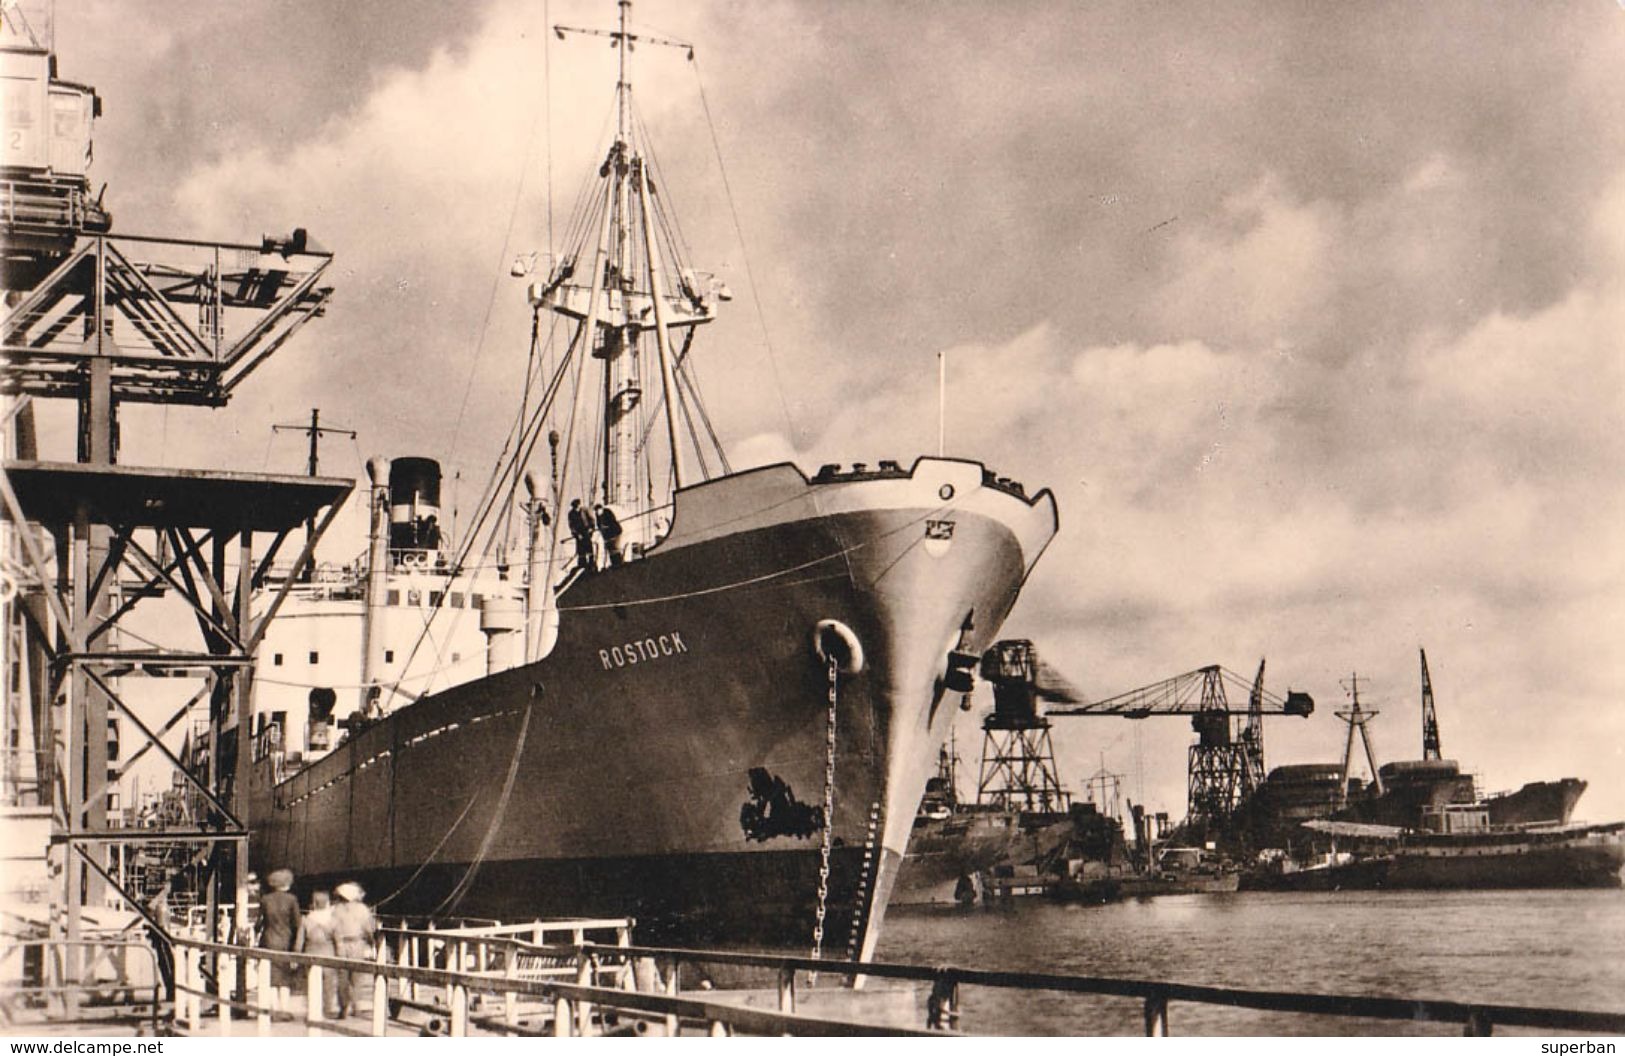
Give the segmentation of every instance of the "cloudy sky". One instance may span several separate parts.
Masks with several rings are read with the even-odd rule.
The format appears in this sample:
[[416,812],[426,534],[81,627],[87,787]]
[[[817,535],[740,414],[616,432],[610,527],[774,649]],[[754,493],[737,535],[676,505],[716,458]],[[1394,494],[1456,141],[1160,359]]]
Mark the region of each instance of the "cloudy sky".
[[[1268,655],[1272,689],[1308,689],[1320,713],[1270,727],[1271,764],[1337,757],[1342,679],[1359,672],[1381,760],[1419,755],[1417,646],[1429,649],[1446,749],[1493,789],[1569,774],[1593,783],[1579,813],[1598,821],[1625,813],[1625,78],[1625,9],[1611,0],[1541,3],[828,3],[639,0],[643,28],[698,43],[697,62],[648,46],[635,53],[638,95],[698,266],[718,271],[738,295],[695,355],[736,464],[909,458],[935,449],[936,355],[949,354],[949,449],[1058,494],[1063,528],[1008,625],[1099,697],[1215,661],[1246,672]],[[129,412],[122,461],[303,471],[302,440],[268,428],[309,414],[361,431],[359,445],[332,440],[323,468],[358,474],[357,452],[436,454],[463,475],[469,504],[514,411],[529,322],[521,285],[506,274],[515,252],[547,249],[549,207],[562,218],[602,148],[614,54],[600,41],[556,41],[544,24],[606,25],[612,5],[555,2],[201,4],[91,0],[56,6],[61,76],[95,84],[105,100],[94,165],[119,231],[247,240],[302,225],[337,255],[333,308],[258,372],[227,411]],[[1058,734],[1070,783],[1104,762],[1159,808],[1182,811],[1185,724],[1075,720]]]

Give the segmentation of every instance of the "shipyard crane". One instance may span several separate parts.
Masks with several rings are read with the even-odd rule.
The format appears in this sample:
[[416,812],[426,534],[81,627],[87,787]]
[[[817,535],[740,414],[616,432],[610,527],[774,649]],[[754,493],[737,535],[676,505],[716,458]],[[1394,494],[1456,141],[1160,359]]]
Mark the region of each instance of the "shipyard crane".
[[[1041,662],[1030,641],[1006,641],[997,642],[983,657],[980,674],[994,687],[995,709],[986,719],[981,798],[1001,803],[1016,797],[1040,801],[1061,791],[1054,774],[1053,751],[1048,738],[1053,717],[1109,716],[1140,719],[1158,715],[1189,715],[1199,739],[1189,752],[1189,815],[1222,823],[1264,779],[1262,721],[1265,714],[1308,716],[1313,710],[1313,699],[1306,693],[1291,691],[1283,698],[1263,689],[1263,663],[1253,681],[1217,665],[1209,665],[1099,701],[1090,701],[1048,665]],[[1247,690],[1248,703],[1244,725],[1233,736],[1231,709],[1225,684]]]
[[1071,798],[1059,779],[1050,732],[1051,724],[1043,711],[1043,701],[1080,701],[1085,699],[1056,672],[1041,662],[1032,642],[1025,640],[999,640],[983,654],[980,665],[981,677],[993,687],[994,708],[983,721],[984,737],[976,801],[1006,810],[1045,813],[1065,812],[1070,808]]
[[1442,753],[1439,729],[1435,708],[1434,695],[1426,656],[1425,649],[1419,649],[1421,672],[1423,755],[1423,760],[1442,760]]
[[[1115,715],[1139,720],[1155,715],[1189,715],[1198,741],[1189,748],[1187,813],[1192,817],[1220,823],[1228,819],[1243,800],[1262,784],[1264,772],[1262,728],[1265,713],[1306,716],[1313,712],[1313,699],[1306,693],[1289,691],[1284,699],[1263,688],[1263,661],[1253,681],[1218,665],[1209,665],[1096,702],[1069,705],[1050,709],[1050,716]],[[1233,733],[1233,712],[1225,685],[1247,690],[1248,703],[1244,725]]]

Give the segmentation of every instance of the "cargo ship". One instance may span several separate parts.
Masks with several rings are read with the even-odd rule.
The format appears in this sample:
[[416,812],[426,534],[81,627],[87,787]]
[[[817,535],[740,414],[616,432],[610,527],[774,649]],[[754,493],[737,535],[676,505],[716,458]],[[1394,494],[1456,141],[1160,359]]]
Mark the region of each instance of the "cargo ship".
[[1491,826],[1488,812],[1479,804],[1451,805],[1429,814],[1424,829],[1402,829],[1382,825],[1334,821],[1310,821],[1304,827],[1353,850],[1332,850],[1301,866],[1283,858],[1249,875],[1245,887],[1258,890],[1475,889],[1512,888],[1616,888],[1622,885],[1621,870],[1625,865],[1625,822],[1515,828]]
[[939,749],[937,772],[928,781],[890,900],[890,905],[933,905],[975,902],[983,893],[983,877],[1015,854],[1023,836],[1019,813],[990,804],[961,803],[957,785],[958,756],[952,732],[948,742]]
[[[1423,831],[1448,811],[1483,810],[1488,827],[1496,829],[1567,826],[1588,783],[1576,777],[1527,783],[1515,791],[1481,795],[1476,778],[1455,760],[1443,758],[1430,672],[1425,651],[1420,651],[1422,697],[1422,758],[1377,763],[1364,727],[1369,715],[1361,711],[1357,679],[1350,681],[1351,710],[1337,713],[1350,724],[1342,763],[1294,764],[1274,769],[1241,811],[1252,847],[1287,849],[1301,856],[1316,849],[1301,823],[1311,820],[1331,820],[1348,824]],[[1350,776],[1356,735],[1362,736],[1372,779],[1368,782]]]
[[[450,544],[421,474],[372,468],[369,547],[351,590],[332,591],[330,624],[279,617],[288,634],[317,634],[334,649],[359,617],[359,678],[311,687],[262,663],[258,712],[283,716],[256,729],[248,821],[254,869],[292,868],[301,891],[355,879],[385,912],[416,916],[634,915],[642,940],[704,945],[811,948],[815,955],[868,958],[934,761],[956,708],[948,693],[987,649],[1058,526],[1055,502],[974,462],[944,457],[824,467],[811,476],[788,463],[732,472],[694,384],[692,338],[728,295],[721,283],[686,266],[633,111],[627,55],[635,35],[622,2],[613,140],[571,227],[571,244],[539,265],[529,289],[537,393],[527,395],[485,508],[526,510],[523,558],[489,557],[475,536]],[[473,670],[410,681],[427,654]],[[554,460],[544,483],[524,466],[545,435]],[[452,647],[438,626],[448,618],[482,654]],[[544,318],[558,321],[563,347],[543,346]],[[319,746],[310,735],[344,730]]]

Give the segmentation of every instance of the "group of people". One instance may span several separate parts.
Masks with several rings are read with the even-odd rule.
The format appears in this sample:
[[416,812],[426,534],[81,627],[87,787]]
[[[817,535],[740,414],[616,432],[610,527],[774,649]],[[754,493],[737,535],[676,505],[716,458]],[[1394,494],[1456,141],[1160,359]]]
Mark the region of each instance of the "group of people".
[[594,531],[601,535],[608,563],[613,566],[621,565],[624,557],[621,547],[623,530],[618,518],[612,509],[600,503],[588,510],[579,499],[574,499],[567,515],[567,523],[575,542],[578,567],[586,572],[597,567],[594,552]]
[[[338,884],[331,893],[321,890],[312,893],[309,911],[302,912],[298,898],[292,892],[294,877],[292,871],[284,868],[272,871],[266,879],[271,890],[261,897],[260,948],[368,961],[374,958],[377,924],[360,885],[352,881]],[[356,975],[363,974],[348,970],[322,972],[323,1014],[328,1019],[342,1018],[355,1012]],[[288,1010],[296,971],[291,964],[273,963],[272,978],[276,1009]]]

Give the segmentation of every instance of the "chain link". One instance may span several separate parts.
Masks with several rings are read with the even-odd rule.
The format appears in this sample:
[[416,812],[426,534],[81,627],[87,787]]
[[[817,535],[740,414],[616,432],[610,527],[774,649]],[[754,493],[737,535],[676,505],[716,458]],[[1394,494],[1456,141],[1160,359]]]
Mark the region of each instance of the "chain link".
[[823,831],[820,850],[820,864],[815,926],[813,932],[812,957],[821,958],[827,908],[833,834],[839,662],[832,649],[827,665],[828,679],[828,699],[824,796],[823,801]]

